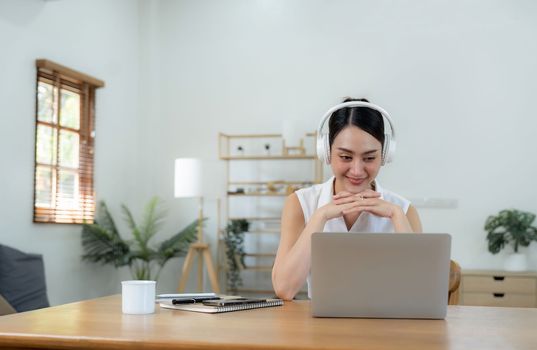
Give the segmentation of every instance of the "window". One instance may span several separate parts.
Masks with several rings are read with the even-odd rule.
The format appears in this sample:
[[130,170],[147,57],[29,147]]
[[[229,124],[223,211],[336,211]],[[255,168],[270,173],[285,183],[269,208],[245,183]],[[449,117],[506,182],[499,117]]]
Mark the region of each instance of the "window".
[[35,150],[34,205],[33,221],[45,223],[92,223],[95,210],[95,199],[93,175],[94,153],[94,121],[95,89],[104,86],[104,82],[47,60],[36,60],[37,72]]

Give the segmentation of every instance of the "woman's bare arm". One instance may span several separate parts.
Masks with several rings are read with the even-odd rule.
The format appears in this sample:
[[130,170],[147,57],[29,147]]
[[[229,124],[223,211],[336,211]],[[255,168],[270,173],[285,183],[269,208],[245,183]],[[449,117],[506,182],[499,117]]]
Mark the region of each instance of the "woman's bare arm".
[[311,235],[315,232],[322,231],[326,222],[319,210],[314,213],[309,222],[305,225],[303,212],[296,194],[292,194],[286,199],[282,213],[281,222],[281,233],[280,242],[272,272],[272,281],[275,292],[277,296],[285,300],[292,300],[305,282],[311,266]]
[[411,205],[410,205],[407,211],[406,216],[410,225],[412,228],[414,233],[421,233],[423,232],[422,227],[422,225],[417,211],[415,207]]

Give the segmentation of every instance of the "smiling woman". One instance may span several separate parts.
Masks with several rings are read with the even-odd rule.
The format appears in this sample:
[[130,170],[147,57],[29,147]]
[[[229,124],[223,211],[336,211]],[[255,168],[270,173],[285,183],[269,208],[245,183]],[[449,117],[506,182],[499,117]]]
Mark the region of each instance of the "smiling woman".
[[[418,233],[422,230],[418,213],[408,200],[392,192],[381,187],[376,178],[381,167],[392,160],[395,149],[395,135],[392,121],[386,111],[364,99],[345,99],[342,103],[330,109],[322,119],[319,127],[317,151],[320,159],[330,165],[334,176],[325,183],[299,190],[287,198],[282,214],[282,226],[280,243],[272,272],[273,285],[277,295],[284,299],[292,299],[307,279],[309,288],[309,274],[311,263],[311,235],[315,232],[381,232]],[[328,123],[328,130],[323,129]]]

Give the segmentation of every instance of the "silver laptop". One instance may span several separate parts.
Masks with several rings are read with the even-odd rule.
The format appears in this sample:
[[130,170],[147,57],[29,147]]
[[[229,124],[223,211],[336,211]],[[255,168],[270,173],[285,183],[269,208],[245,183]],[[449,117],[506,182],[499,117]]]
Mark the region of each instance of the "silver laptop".
[[312,237],[311,296],[313,316],[320,317],[406,318],[441,319],[445,318],[447,310],[451,240],[450,234],[337,233],[314,233]]

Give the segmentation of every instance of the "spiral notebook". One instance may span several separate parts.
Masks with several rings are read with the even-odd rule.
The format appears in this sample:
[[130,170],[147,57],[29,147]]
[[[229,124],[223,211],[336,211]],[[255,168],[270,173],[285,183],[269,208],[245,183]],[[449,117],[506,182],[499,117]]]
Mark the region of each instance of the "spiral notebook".
[[269,307],[282,306],[284,301],[280,299],[267,299],[259,302],[251,303],[240,304],[225,306],[209,306],[202,303],[182,304],[173,304],[169,301],[161,302],[159,307],[165,308],[185,311],[189,311],[205,313],[220,313],[253,309]]

